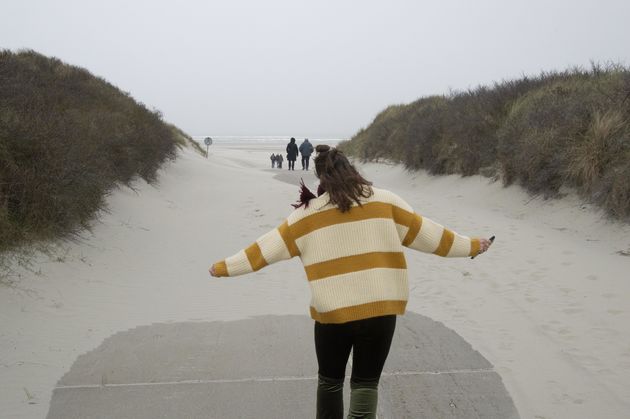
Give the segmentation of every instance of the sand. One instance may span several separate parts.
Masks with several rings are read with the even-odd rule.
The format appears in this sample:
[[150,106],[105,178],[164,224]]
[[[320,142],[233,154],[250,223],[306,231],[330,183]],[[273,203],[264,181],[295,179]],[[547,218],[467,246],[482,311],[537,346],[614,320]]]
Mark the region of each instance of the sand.
[[[237,278],[211,279],[206,271],[210,263],[237,251],[283,221],[298,195],[295,184],[302,176],[311,187],[316,181],[312,173],[271,169],[268,156],[274,149],[224,144],[213,144],[208,160],[187,150],[163,169],[156,187],[137,181],[133,190],[122,187],[108,197],[109,209],[79,243],[64,243],[54,256],[37,255],[30,270],[17,267],[10,285],[0,285],[0,418],[41,418],[47,415],[52,391],[79,355],[93,349],[114,333],[144,325],[190,321],[238,320],[261,315],[307,315],[310,294],[298,259],[267,267],[255,274]],[[459,334],[496,367],[522,418],[620,418],[630,416],[630,259],[622,254],[630,249],[630,226],[606,221],[599,212],[570,195],[556,202],[533,198],[517,187],[505,188],[482,177],[431,177],[386,164],[361,164],[360,169],[378,187],[391,189],[406,199],[417,211],[461,233],[474,236],[497,236],[493,249],[476,259],[449,259],[408,251],[411,295],[408,309],[440,322]]]

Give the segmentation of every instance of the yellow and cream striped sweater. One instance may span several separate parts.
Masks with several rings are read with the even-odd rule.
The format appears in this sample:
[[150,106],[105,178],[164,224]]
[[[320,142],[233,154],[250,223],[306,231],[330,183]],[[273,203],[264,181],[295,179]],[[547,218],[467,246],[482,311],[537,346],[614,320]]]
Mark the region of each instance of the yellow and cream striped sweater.
[[299,207],[277,228],[265,234],[244,250],[215,264],[217,276],[236,276],[256,271],[269,264],[299,256],[303,264],[312,294],[310,311],[312,318],[322,323],[340,323],[391,314],[403,314],[408,300],[408,280],[403,246],[440,256],[461,257],[476,255],[479,251],[479,240],[466,237],[449,230],[427,218],[421,217],[402,199],[390,191],[373,188],[373,196],[362,200],[362,206],[355,205],[347,212],[343,213],[329,203],[329,195],[325,193],[311,200],[307,208]]

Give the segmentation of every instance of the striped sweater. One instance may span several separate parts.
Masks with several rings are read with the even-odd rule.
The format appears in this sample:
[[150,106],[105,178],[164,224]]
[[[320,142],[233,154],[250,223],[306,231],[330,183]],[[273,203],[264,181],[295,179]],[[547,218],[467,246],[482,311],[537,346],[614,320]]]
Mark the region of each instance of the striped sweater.
[[214,265],[218,276],[236,276],[256,271],[269,264],[299,256],[303,264],[312,294],[310,307],[311,317],[322,323],[340,323],[391,314],[403,314],[408,300],[407,266],[402,246],[441,256],[460,257],[476,255],[479,251],[479,240],[466,237],[449,230],[427,218],[420,216],[402,199],[390,191],[374,188],[372,197],[362,199],[362,206],[355,205],[347,212],[343,213],[329,203],[329,194],[325,193],[311,200],[307,208],[299,207],[278,227],[260,237],[250,246]]

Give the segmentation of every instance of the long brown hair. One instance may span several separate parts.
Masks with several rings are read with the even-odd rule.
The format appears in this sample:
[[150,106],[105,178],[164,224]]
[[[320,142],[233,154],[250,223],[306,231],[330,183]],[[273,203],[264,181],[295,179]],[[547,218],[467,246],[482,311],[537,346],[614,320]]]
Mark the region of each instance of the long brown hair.
[[316,174],[320,181],[320,187],[329,194],[330,200],[329,202],[338,207],[342,213],[348,211],[354,202],[361,206],[360,198],[368,198],[373,194],[372,183],[362,177],[341,151],[326,145],[317,145],[316,149],[317,155],[314,160],[315,164]]

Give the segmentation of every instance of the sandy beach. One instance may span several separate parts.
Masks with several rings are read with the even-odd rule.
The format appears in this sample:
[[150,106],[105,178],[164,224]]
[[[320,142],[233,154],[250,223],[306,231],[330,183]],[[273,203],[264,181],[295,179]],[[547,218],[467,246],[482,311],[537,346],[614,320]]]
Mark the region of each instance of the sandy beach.
[[[47,414],[53,389],[79,356],[95,348],[114,333],[158,323],[229,321],[268,315],[307,315],[310,296],[301,263],[296,259],[267,267],[258,273],[236,278],[212,279],[206,271],[211,263],[232,254],[282,222],[297,199],[299,178],[313,188],[316,184],[314,173],[299,170],[299,160],[295,172],[270,168],[269,154],[283,151],[274,142],[259,146],[226,141],[212,145],[207,159],[187,150],[160,171],[159,184],[152,186],[138,180],[131,188],[121,187],[108,197],[109,212],[101,215],[91,233],[86,232],[79,243],[62,243],[54,256],[37,255],[29,269],[19,267],[0,289],[0,419],[44,418]],[[404,198],[419,213],[468,236],[497,236],[491,251],[475,259],[446,259],[407,250],[411,296],[407,309],[441,323],[456,332],[496,368],[523,419],[619,419],[630,415],[630,225],[610,221],[569,193],[563,199],[548,201],[528,195],[516,186],[507,188],[484,177],[430,176],[385,163],[359,164],[360,171],[378,187],[392,190]]]

